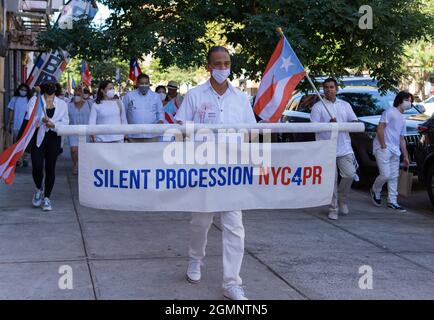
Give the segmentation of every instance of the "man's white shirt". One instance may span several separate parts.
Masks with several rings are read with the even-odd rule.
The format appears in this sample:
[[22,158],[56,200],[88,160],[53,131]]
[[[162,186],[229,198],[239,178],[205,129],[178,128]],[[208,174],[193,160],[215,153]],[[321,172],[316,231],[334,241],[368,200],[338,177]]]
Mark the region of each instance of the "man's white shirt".
[[195,123],[208,124],[246,124],[257,123],[247,95],[234,87],[228,81],[228,88],[225,93],[221,96],[212,88],[210,81],[190,90],[185,97],[184,100],[175,117],[176,121],[191,121]]
[[[133,90],[135,91],[130,92],[124,97],[123,101],[126,113],[128,124],[154,124],[160,121],[164,121],[164,111],[162,102],[160,96],[156,93],[150,90],[144,95],[140,94],[138,90]],[[133,134],[128,137],[135,138],[151,138],[159,136],[158,134]]]
[[[317,102],[312,108],[310,116],[311,122],[329,123],[332,117],[337,119],[337,122],[350,122],[357,121],[357,117],[354,112],[350,104],[340,99],[336,99],[336,101],[332,102],[326,99],[323,99],[326,105],[327,111],[321,101]],[[354,154],[351,144],[351,140],[350,136],[348,132],[341,132],[338,134],[337,151],[337,157],[341,157],[350,154]],[[316,133],[316,140],[327,140],[331,138],[331,133],[328,132]],[[332,116],[331,118],[327,110],[331,113]]]
[[[388,150],[397,156],[401,155],[400,145],[400,141],[401,137],[405,136],[407,131],[405,119],[400,111],[395,107],[391,107],[386,110],[383,113],[380,120],[380,123],[385,123],[386,125],[384,132],[384,141]],[[377,136],[374,140],[373,146],[373,150],[374,154],[381,148],[379,141]]]

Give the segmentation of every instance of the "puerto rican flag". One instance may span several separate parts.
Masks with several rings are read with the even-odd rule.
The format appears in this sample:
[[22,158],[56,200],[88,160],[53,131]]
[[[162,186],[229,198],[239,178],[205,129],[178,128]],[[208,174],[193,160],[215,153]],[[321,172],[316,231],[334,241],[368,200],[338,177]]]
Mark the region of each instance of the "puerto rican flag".
[[174,118],[179,108],[179,106],[176,98],[175,98],[168,102],[164,108],[165,123],[169,124],[173,124],[176,122]]
[[43,100],[39,94],[35,99],[35,103],[32,109],[30,118],[23,133],[21,137],[18,141],[3,152],[0,156],[0,180],[3,180],[6,184],[11,185],[14,181],[16,165],[17,161],[21,158],[24,153],[26,148],[30,142],[44,113],[44,105]]
[[255,99],[254,112],[262,119],[271,122],[278,122],[284,110],[296,87],[304,77],[306,73],[302,65],[284,35],[283,34],[266,68]]
[[137,78],[142,72],[136,58],[132,58],[130,62],[130,68],[129,79],[133,81],[136,81]]
[[82,63],[81,72],[82,80],[82,84],[85,86],[90,87],[91,85],[91,74],[89,69],[88,66],[87,62],[83,60]]

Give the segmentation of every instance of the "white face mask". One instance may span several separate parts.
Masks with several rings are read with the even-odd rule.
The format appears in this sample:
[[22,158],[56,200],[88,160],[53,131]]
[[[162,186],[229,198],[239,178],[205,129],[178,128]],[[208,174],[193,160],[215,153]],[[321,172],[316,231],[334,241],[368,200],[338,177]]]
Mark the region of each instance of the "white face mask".
[[77,103],[82,101],[82,100],[81,96],[74,96],[74,101],[77,102]]
[[25,90],[20,90],[19,92],[22,97],[28,96],[27,95],[27,91]]
[[107,92],[106,94],[109,99],[113,99],[115,95],[116,94],[114,89],[112,89],[108,91]]
[[222,84],[227,80],[231,72],[231,68],[223,70],[215,69],[212,70],[212,77],[218,82],[216,83]]
[[160,97],[160,98],[163,102],[166,98],[166,94],[164,93],[159,93]]
[[88,99],[89,98],[89,94],[84,94],[83,97],[84,99]]
[[412,103],[410,101],[406,101],[404,100],[402,104],[403,111],[404,110],[410,110],[412,107]]

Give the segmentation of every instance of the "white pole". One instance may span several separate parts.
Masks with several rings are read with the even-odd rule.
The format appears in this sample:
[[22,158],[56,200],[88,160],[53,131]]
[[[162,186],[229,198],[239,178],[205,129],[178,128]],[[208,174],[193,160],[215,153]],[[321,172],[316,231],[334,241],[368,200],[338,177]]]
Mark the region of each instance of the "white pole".
[[206,129],[215,132],[222,130],[267,130],[278,133],[287,132],[307,132],[311,133],[322,132],[329,132],[336,128],[341,132],[364,132],[365,128],[364,123],[270,123],[219,125],[186,123],[185,125],[173,124],[159,124],[127,125],[62,125],[55,128],[55,130],[60,136],[80,135],[92,135],[115,134],[124,135],[148,133],[163,135],[165,134],[186,133],[191,133]]

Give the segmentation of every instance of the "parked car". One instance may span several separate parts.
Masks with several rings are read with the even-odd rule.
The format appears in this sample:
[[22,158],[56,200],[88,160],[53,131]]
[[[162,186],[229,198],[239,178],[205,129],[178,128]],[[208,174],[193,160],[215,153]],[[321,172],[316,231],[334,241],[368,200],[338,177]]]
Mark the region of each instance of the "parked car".
[[[338,91],[337,98],[347,101],[352,107],[359,120],[365,124],[366,131],[362,133],[351,133],[353,149],[359,164],[359,176],[364,177],[378,175],[378,170],[375,158],[373,154],[373,141],[376,136],[377,127],[382,114],[385,109],[392,107],[396,94],[390,91],[383,95],[378,92],[377,88],[369,87],[348,87]],[[306,95],[298,94],[292,98],[282,116],[281,122],[310,122],[311,107],[320,99],[314,94],[310,93]],[[417,125],[429,118],[423,114],[424,108],[419,105],[414,105],[413,108],[405,112],[404,117],[406,118],[407,134],[405,137],[410,158],[410,170],[416,173],[417,165],[414,154],[416,145],[419,140],[420,136],[417,130]],[[294,134],[280,134],[278,141],[315,141],[315,134],[309,133],[296,133]]]
[[419,173],[418,175],[419,181],[427,187],[428,194],[432,204],[434,207],[434,117],[431,117],[429,120],[418,126],[418,131],[421,135],[421,138],[418,143],[416,149],[416,157],[418,165],[418,169]]
[[[378,81],[371,77],[367,76],[344,76],[346,77],[339,78],[337,79],[340,85],[344,87],[353,86],[358,86],[358,87],[362,86],[377,87],[378,85]],[[319,85],[321,88],[323,82],[327,77],[316,77],[315,79],[316,81]]]
[[426,110],[425,113],[426,114],[429,116],[432,116],[434,113],[434,96],[431,96],[431,97],[426,100],[425,100],[423,104]]

